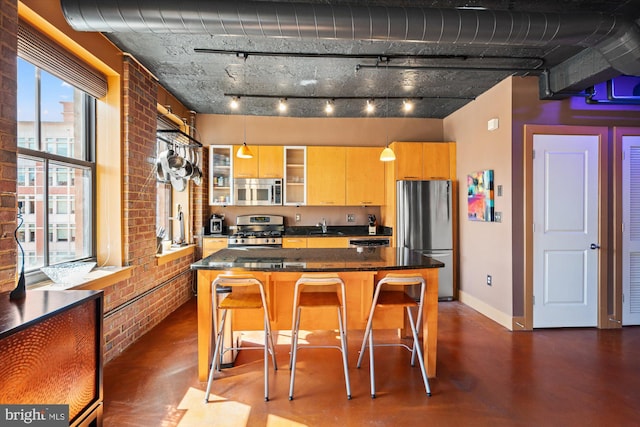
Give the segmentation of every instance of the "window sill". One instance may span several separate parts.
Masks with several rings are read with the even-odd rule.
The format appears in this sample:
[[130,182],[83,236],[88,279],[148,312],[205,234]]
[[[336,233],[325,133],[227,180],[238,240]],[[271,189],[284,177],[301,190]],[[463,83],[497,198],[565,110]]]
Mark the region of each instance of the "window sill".
[[46,290],[101,290],[121,281],[125,280],[131,277],[132,267],[123,267],[108,266],[96,268],[86,275],[83,283],[73,285],[57,284],[50,281],[41,282],[41,284],[30,287],[29,289]]
[[173,248],[161,254],[156,254],[157,261],[157,265],[162,265],[182,257],[190,255],[194,253],[195,249],[195,245],[188,245],[181,247],[177,248]]

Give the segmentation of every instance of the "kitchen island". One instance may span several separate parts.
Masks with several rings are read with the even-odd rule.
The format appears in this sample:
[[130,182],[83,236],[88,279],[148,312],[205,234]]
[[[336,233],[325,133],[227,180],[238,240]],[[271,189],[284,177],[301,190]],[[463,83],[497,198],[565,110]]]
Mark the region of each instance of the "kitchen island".
[[[347,329],[365,329],[375,284],[389,273],[415,273],[423,276],[428,284],[424,300],[424,313],[422,321],[423,351],[428,377],[434,377],[436,372],[438,313],[438,269],[445,265],[441,262],[422,255],[418,252],[403,248],[374,247],[369,248],[291,249],[271,248],[249,249],[245,248],[231,249],[222,249],[191,265],[191,269],[197,271],[198,325],[198,376],[200,381],[206,381],[211,360],[213,317],[212,282],[220,274],[226,272],[244,272],[249,271],[264,283],[273,330],[291,330],[294,284],[301,274],[308,272],[336,272],[346,284]],[[378,309],[374,324],[375,328],[404,330],[406,326],[404,314],[399,310],[390,311]],[[234,312],[232,320],[234,330],[263,330],[263,323],[261,314],[243,309],[242,313]],[[334,310],[326,310],[300,324],[302,329],[338,329]]]

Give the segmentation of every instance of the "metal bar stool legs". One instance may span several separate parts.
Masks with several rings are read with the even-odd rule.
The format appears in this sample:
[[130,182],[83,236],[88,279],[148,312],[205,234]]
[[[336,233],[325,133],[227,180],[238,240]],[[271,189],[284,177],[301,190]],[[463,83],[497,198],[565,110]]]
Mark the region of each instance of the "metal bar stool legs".
[[[427,396],[431,396],[431,392],[418,335],[418,323],[422,319],[423,301],[426,285],[423,277],[400,274],[389,274],[378,282],[375,291],[356,367],[360,368],[366,348],[369,348],[371,394],[372,398],[376,398],[374,352],[374,346],[399,346],[405,348],[411,352],[411,366],[415,366],[415,357],[417,356]],[[401,343],[393,344],[374,344],[372,324],[377,306],[405,307],[407,313],[413,338],[413,343],[411,347]],[[407,295],[402,288],[418,284],[421,286],[420,299],[416,301]],[[383,286],[401,288],[403,292],[382,290]],[[415,318],[412,312],[412,308],[417,308]]]
[[[213,359],[208,379],[205,397],[205,402],[209,402],[209,397],[215,372],[220,369],[222,353],[229,350],[264,349],[264,387],[265,401],[269,401],[269,379],[268,370],[270,353],[275,370],[277,370],[275,355],[275,347],[271,331],[268,308],[263,284],[253,276],[245,274],[246,275],[220,275],[212,282],[212,293],[213,303],[216,308],[213,313],[214,319],[217,315],[215,311],[220,310],[220,322],[216,335]],[[264,323],[264,347],[236,347],[224,348],[224,329],[228,311],[236,309],[263,309]],[[217,287],[228,287],[232,289],[236,287],[257,287],[260,293],[236,292],[231,292],[216,306],[215,301]]]
[[[337,308],[341,346],[325,345],[306,346],[302,348],[336,348],[341,351],[344,373],[347,398],[351,400],[351,389],[348,371],[346,321],[346,297],[345,284],[337,274],[303,274],[296,283],[294,291],[292,337],[290,365],[291,373],[289,395],[289,400],[293,400],[293,394],[295,378],[295,370],[299,346],[298,341],[301,314],[302,308],[325,307],[333,307]],[[336,292],[322,292],[304,291],[302,287],[319,286],[326,286],[331,284],[336,288]],[[338,286],[341,291],[341,301],[338,295]]]

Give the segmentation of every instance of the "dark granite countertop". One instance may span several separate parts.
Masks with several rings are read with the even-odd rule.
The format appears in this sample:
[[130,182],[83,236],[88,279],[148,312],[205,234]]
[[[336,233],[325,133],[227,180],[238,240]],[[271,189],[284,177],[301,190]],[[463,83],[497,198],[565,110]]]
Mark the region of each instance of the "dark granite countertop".
[[[285,228],[284,237],[359,237],[370,236],[368,232],[368,226],[327,226],[327,233],[322,233],[321,228],[316,226],[293,226]],[[387,237],[392,235],[392,228],[379,226],[376,231],[376,235],[371,235],[371,237],[380,236]]]
[[4,293],[0,293],[0,338],[4,338],[15,333],[25,329],[37,323],[52,317],[61,312],[77,306],[87,300],[97,298],[102,295],[102,291],[86,290],[59,291],[57,290],[28,290],[24,299],[16,301],[10,301],[9,292]]
[[[369,235],[368,230],[368,226],[328,226],[327,233],[322,233],[321,228],[316,226],[287,226],[282,237],[373,237],[388,237],[392,236],[392,227],[377,226],[376,235]],[[211,234],[205,234],[202,236],[206,238],[227,237],[232,233],[225,227],[223,233]]]
[[403,248],[381,247],[369,247],[365,248],[302,248],[296,249],[266,248],[256,249],[232,248],[222,249],[191,265],[191,270],[208,269],[214,270],[227,269],[238,269],[258,271],[281,272],[335,272],[392,270],[438,268],[444,267],[444,263],[423,255],[419,252]]

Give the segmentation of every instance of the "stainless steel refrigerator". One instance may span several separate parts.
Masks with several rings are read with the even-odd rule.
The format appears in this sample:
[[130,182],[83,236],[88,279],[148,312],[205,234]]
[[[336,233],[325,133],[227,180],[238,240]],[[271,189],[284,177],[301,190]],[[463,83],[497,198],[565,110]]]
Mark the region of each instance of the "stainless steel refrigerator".
[[439,284],[439,300],[453,300],[453,223],[452,200],[452,185],[450,180],[404,181],[397,181],[396,205],[397,209],[396,227],[397,247],[404,247],[417,250],[428,256],[443,262],[446,266],[438,270]]

